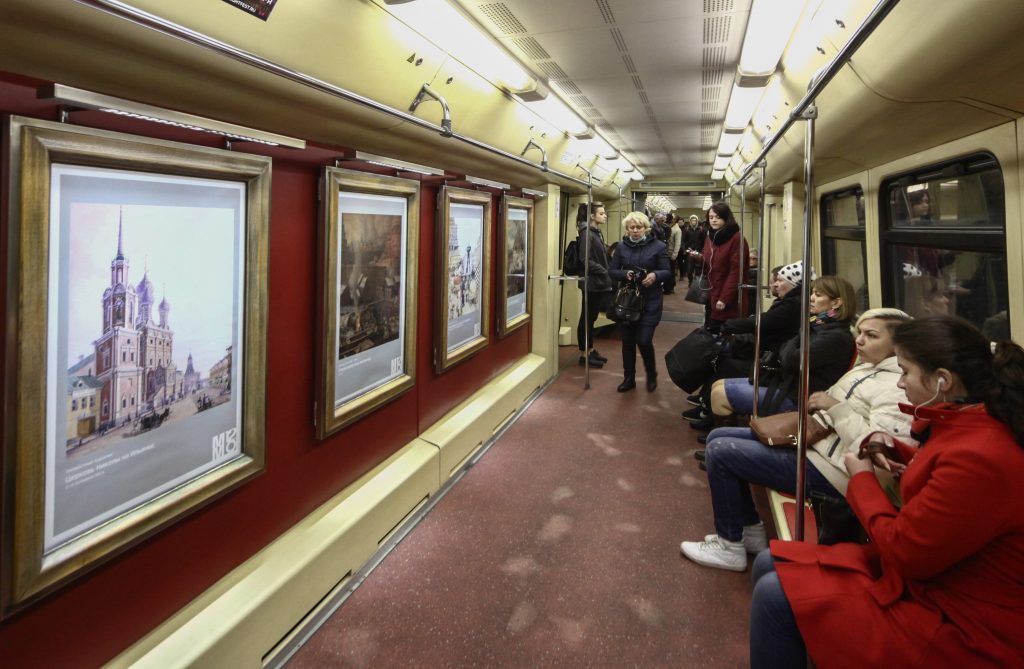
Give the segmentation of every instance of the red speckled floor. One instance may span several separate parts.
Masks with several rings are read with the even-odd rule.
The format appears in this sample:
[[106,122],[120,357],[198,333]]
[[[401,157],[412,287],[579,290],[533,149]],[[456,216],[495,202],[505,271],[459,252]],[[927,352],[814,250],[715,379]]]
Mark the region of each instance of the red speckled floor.
[[[638,377],[639,388],[621,395],[614,390],[621,379],[620,343],[614,334],[597,340],[597,348],[611,360],[603,370],[592,370],[592,389],[584,392],[575,347],[562,347],[560,376],[398,546],[291,660],[289,669],[339,667],[746,667],[750,575],[700,568],[679,555],[679,541],[698,539],[712,530],[707,482],[692,456],[698,435],[679,416],[686,398],[664,372],[664,352],[695,326],[690,322],[662,322],[655,338],[661,385],[649,394]],[[682,292],[666,298],[668,311],[695,313],[697,308],[682,301]]]

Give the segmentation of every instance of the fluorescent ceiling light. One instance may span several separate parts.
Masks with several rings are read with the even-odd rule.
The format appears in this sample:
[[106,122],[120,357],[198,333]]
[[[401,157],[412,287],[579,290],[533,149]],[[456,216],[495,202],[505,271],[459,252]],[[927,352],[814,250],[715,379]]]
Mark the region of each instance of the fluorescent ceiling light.
[[383,156],[368,153],[360,151],[347,151],[344,155],[345,160],[355,160],[392,168],[400,170],[418,173],[433,176],[442,176],[446,173],[441,169]]
[[418,0],[389,6],[389,11],[440,48],[490,81],[511,91],[529,90],[535,86],[535,80],[508,52],[497,44],[485,31],[446,0]]
[[713,166],[713,170],[722,170],[729,165],[732,155],[720,155],[716,157]]
[[609,163],[613,168],[623,172],[629,172],[633,170],[634,166],[625,158],[620,155],[617,159],[609,161]]
[[706,195],[702,204],[702,208],[706,211],[710,208],[713,203],[710,195]]
[[629,173],[631,178],[634,180],[643,181],[645,177],[644,176],[639,167],[634,167],[633,171]]
[[720,169],[712,171],[711,176],[711,180],[716,180],[721,179],[724,175],[724,169]]
[[751,118],[764,89],[760,87],[742,87],[734,84],[725,117],[724,126],[728,129],[742,130],[747,126]]
[[547,197],[547,193],[544,191],[527,188],[521,188],[523,195],[530,195],[538,198],[542,198]]
[[733,131],[723,130],[717,152],[720,155],[732,155],[736,150],[743,135],[741,132]]
[[53,84],[40,89],[37,94],[38,99],[51,100],[80,108],[86,108],[187,129],[207,132],[236,140],[253,142],[265,145],[304,149],[307,143],[303,140],[258,130],[225,122],[96,93],[60,84]]
[[799,19],[805,4],[804,0],[754,0],[749,17],[738,68],[741,75],[759,77],[768,76],[774,71]]
[[586,131],[587,125],[568,105],[555,95],[551,94],[543,100],[524,102],[529,108],[555,127],[570,134],[579,134]]
[[509,184],[467,175],[465,177],[466,181],[478,185],[503,190],[508,190],[512,187]]

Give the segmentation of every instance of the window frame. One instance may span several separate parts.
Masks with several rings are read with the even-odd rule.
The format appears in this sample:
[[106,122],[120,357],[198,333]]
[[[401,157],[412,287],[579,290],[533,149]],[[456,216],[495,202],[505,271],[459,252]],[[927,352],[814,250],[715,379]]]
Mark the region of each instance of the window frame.
[[[851,241],[860,243],[860,253],[864,276],[867,303],[870,304],[870,284],[867,259],[866,210],[867,203],[864,188],[858,183],[822,194],[819,198],[819,223],[821,263],[821,275],[837,274],[838,260],[832,241]],[[865,215],[857,226],[838,226],[829,224],[828,206],[832,201],[844,197],[859,197],[864,201]]]

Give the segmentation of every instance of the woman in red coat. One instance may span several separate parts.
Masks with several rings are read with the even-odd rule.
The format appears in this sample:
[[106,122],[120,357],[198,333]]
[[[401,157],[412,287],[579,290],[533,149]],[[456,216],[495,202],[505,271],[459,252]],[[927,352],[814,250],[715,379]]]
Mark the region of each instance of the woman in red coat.
[[702,273],[707,276],[711,286],[705,308],[705,328],[717,333],[727,319],[747,315],[745,308],[741,308],[738,286],[741,269],[747,266],[748,248],[729,206],[721,201],[712,205],[707,212],[710,228],[705,239],[702,252],[690,251],[691,257],[704,262]]
[[849,454],[845,462],[851,477],[846,497],[870,537],[872,543],[828,546],[776,541],[755,562],[750,641],[752,667],[805,667],[804,648],[819,669],[859,667],[1024,667],[1024,494],[1024,350],[1008,340],[992,344],[967,320],[938,315],[899,325],[893,336],[902,377],[899,384],[913,405],[902,408],[916,417],[912,432],[920,442],[919,450],[896,444],[903,457],[871,455],[876,464],[899,474],[904,507],[895,509],[873,474],[871,460]]

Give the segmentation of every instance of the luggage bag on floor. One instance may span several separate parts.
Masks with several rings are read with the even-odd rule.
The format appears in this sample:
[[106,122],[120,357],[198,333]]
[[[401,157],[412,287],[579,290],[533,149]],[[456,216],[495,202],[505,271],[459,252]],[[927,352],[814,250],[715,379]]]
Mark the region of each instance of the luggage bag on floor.
[[710,377],[714,370],[714,364],[720,349],[720,343],[711,333],[702,328],[698,328],[678,342],[665,356],[666,366],[672,382],[688,393],[692,393]]

